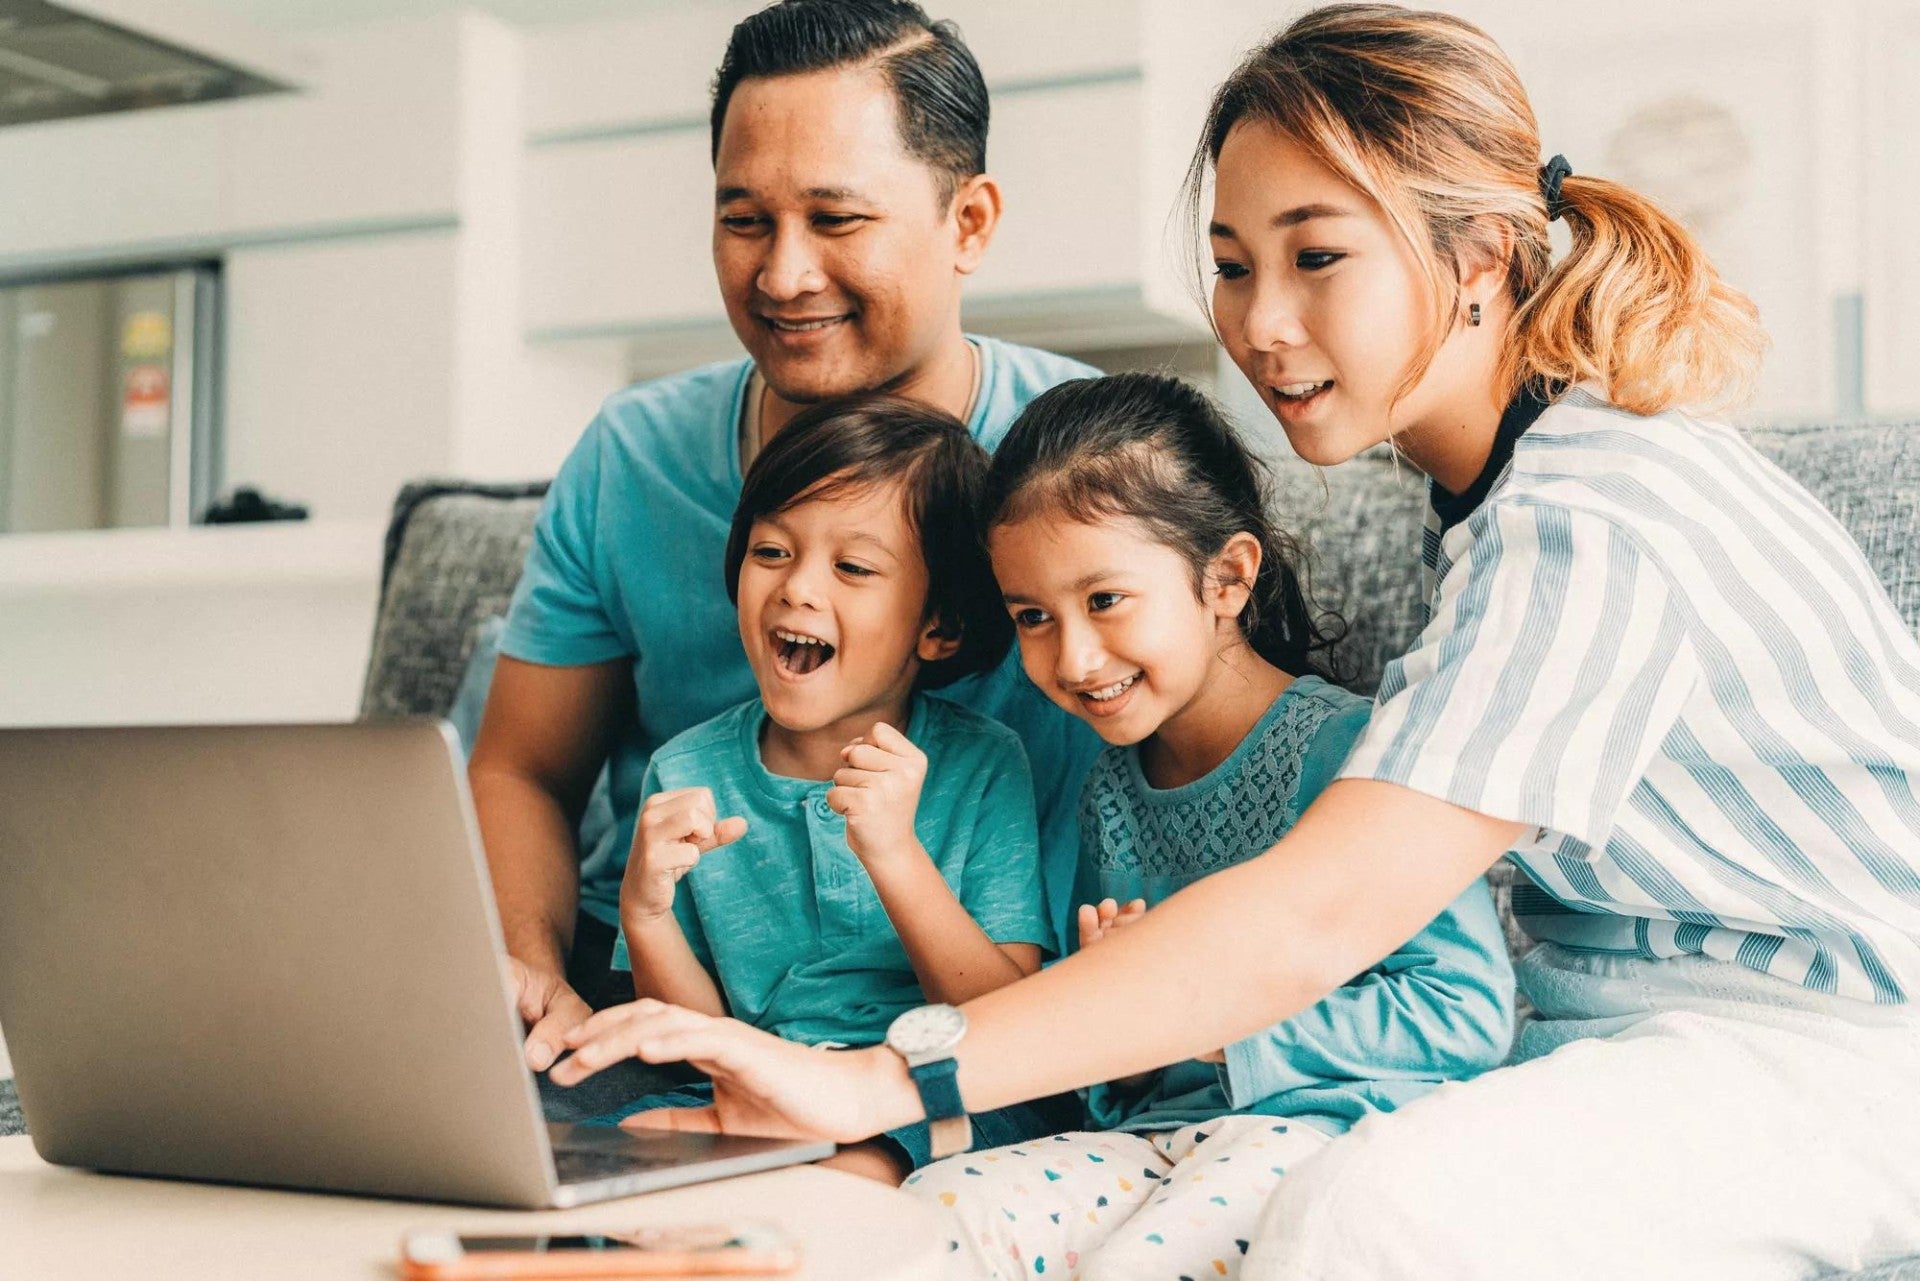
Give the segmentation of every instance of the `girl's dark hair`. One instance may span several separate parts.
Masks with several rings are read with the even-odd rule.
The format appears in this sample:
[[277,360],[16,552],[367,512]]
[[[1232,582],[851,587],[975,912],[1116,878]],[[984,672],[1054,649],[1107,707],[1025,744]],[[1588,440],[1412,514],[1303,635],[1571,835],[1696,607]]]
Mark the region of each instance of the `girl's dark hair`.
[[712,86],[711,149],[716,159],[729,101],[740,82],[871,62],[883,74],[896,100],[899,135],[906,152],[926,162],[938,174],[942,201],[949,199],[960,183],[985,171],[989,115],[989,95],[977,62],[952,21],[933,21],[919,5],[906,0],[782,0],[747,17],[734,28]]
[[1342,618],[1312,605],[1305,574],[1305,548],[1268,515],[1269,486],[1264,465],[1247,448],[1208,397],[1176,378],[1141,372],[1065,382],[1038,396],[1015,421],[992,460],[982,509],[987,530],[1047,513],[1089,523],[1120,517],[1135,520],[1152,538],[1184,556],[1192,570],[1196,594],[1203,588],[1211,563],[1236,533],[1247,532],[1259,541],[1263,555],[1240,624],[1250,646],[1264,659],[1292,675],[1314,674],[1340,680],[1331,652],[1347,631]]
[[959,420],[937,409],[895,396],[870,394],[811,405],[775,434],[749,469],[731,524],[724,569],[729,599],[737,604],[739,579],[753,523],[804,502],[887,484],[900,484],[908,522],[914,531],[929,578],[924,619],[938,619],[946,635],[958,635],[960,645],[953,657],[922,666],[915,688],[937,688],[1000,663],[1011,643],[1011,622],[1001,601],[976,517],[988,467],[988,456]]

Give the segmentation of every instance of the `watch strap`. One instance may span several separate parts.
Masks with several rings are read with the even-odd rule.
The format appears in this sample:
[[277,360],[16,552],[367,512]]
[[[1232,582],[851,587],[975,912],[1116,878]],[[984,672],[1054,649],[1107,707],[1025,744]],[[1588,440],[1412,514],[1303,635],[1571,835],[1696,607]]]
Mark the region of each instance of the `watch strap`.
[[969,1149],[972,1144],[971,1123],[960,1094],[957,1079],[958,1064],[956,1058],[947,1057],[908,1068],[921,1097],[929,1130],[931,1154],[935,1159],[956,1155]]

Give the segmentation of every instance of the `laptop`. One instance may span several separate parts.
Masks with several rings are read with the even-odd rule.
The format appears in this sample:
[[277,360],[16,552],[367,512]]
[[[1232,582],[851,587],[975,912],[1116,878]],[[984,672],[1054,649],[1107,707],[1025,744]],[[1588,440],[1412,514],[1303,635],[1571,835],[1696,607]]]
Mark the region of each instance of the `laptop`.
[[518,1208],[561,1207],[821,1159],[833,1144],[555,1125],[543,1121],[500,959],[504,951],[458,745],[442,721],[373,724],[0,730],[0,1017],[31,1139],[46,1162],[105,1171]]

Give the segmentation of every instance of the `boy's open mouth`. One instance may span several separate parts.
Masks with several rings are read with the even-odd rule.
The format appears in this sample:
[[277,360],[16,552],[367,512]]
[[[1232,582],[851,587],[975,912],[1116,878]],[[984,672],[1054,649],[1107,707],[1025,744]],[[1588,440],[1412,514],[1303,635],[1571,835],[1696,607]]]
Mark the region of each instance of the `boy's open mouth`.
[[794,675],[807,675],[819,669],[832,659],[835,653],[835,647],[818,638],[776,627],[772,632],[773,646],[777,662],[784,671]]

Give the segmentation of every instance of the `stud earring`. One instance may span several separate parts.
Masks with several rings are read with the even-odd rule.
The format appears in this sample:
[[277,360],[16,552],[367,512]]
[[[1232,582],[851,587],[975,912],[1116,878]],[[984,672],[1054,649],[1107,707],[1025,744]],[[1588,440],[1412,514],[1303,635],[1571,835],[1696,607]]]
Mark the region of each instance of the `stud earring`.
[[1476,302],[1471,304],[1469,308],[1468,321],[1469,325],[1477,327],[1481,324],[1481,305]]

